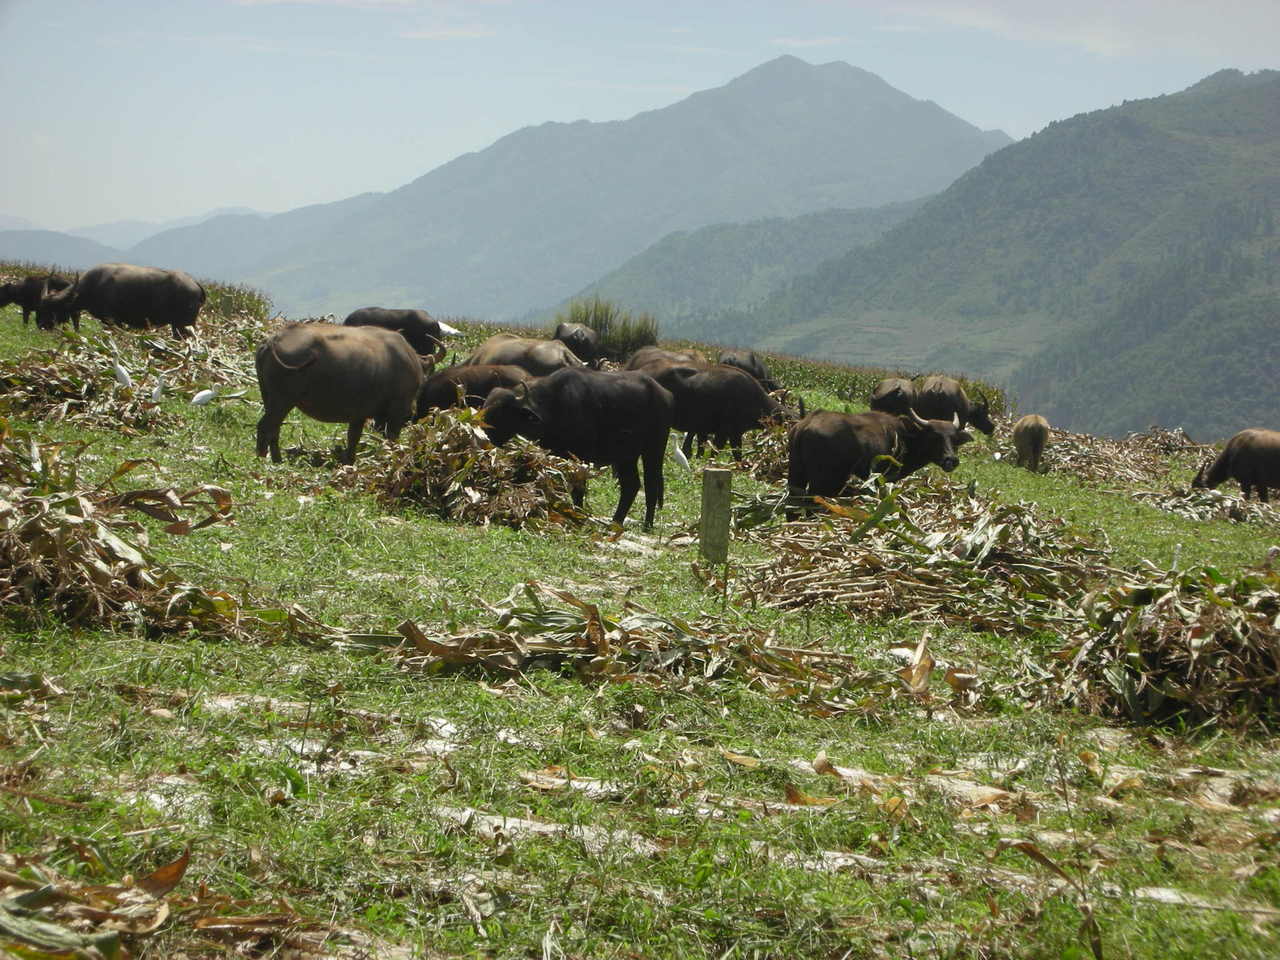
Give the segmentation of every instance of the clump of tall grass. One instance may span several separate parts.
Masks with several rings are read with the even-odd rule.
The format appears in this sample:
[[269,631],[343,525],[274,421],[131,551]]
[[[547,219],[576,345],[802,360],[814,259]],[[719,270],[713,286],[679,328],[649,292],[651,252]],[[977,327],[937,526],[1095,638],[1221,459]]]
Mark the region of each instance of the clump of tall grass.
[[632,314],[611,301],[596,296],[592,298],[572,301],[566,311],[558,312],[554,323],[578,323],[589,327],[599,333],[601,354],[607,359],[620,361],[641,347],[656,344],[658,340],[658,320],[650,313]]
[[204,310],[212,314],[227,317],[245,314],[257,321],[267,321],[272,305],[267,294],[246,285],[220,283],[202,279],[201,283],[206,293],[206,301]]

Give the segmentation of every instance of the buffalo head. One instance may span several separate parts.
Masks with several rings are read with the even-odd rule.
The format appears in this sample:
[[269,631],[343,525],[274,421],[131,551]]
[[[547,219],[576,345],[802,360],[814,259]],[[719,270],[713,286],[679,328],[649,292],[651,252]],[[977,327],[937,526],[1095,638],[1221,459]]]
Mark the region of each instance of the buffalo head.
[[953,415],[952,422],[922,419],[913,409],[909,414],[898,417],[902,427],[900,435],[906,449],[904,464],[907,474],[928,463],[936,463],[946,472],[952,472],[959,464],[957,448],[973,439],[969,433],[960,427],[958,415]]
[[985,393],[975,390],[980,399],[970,405],[968,421],[988,436],[994,433],[995,425],[990,416],[990,400]]
[[482,408],[486,434],[494,444],[501,445],[517,434],[536,440],[543,434],[543,421],[531,397],[526,383],[519,383],[514,389],[496,388],[489,393]]

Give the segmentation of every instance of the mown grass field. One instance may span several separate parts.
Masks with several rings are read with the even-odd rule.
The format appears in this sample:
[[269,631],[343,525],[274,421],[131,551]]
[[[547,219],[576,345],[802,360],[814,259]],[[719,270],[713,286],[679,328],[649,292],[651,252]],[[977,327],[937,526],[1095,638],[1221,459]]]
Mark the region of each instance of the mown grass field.
[[[1266,723],[1133,726],[1082,714],[1042,697],[1064,638],[1050,631],[976,630],[940,613],[884,616],[847,604],[776,610],[743,595],[734,577],[771,558],[770,524],[734,537],[726,592],[696,573],[699,478],[667,461],[667,501],[651,534],[638,530],[639,501],[621,538],[604,523],[485,527],[443,521],[419,509],[388,507],[348,482],[329,456],[344,429],[289,417],[281,444],[306,451],[278,466],[255,458],[256,384],[243,397],[193,407],[189,387],[159,400],[169,424],[151,433],[9,417],[11,426],[55,442],[90,441],[79,459],[81,484],[97,487],[125,460],[146,459],[114,488],[221,485],[233,496],[232,520],[177,537],[146,519],[154,560],[204,588],[298,605],[335,632],[393,638],[406,619],[434,639],[496,628],[506,597],[531,580],[593,605],[611,623],[632,603],[696,630],[769,631],[777,647],[830,650],[867,682],[838,709],[816,710],[809,677],[775,684],[747,671],[650,671],[612,682],[549,660],[519,671],[454,669],[390,641],[353,643],[187,634],[70,624],[37,606],[8,605],[0,652],[0,890],[118,890],[191,852],[179,884],[136,909],[135,930],[122,948],[134,957],[270,956],[811,957],[1274,956],[1280,944],[1280,756]],[[1007,435],[966,446],[954,475],[930,471],[906,482],[971,492],[974,504],[1033,504],[1117,568],[1213,566],[1232,577],[1261,564],[1280,531],[1271,521],[1188,520],[1060,470],[1034,476],[1011,466]],[[786,361],[777,372],[814,406],[857,409],[838,369]],[[0,362],[64,340],[22,325],[13,307],[0,312]],[[41,915],[82,933],[127,923],[56,903]],[[611,514],[617,488],[603,472],[593,478],[587,504],[596,519]],[[899,676],[925,631],[936,670]],[[1191,454],[1171,457],[1164,487],[1185,486],[1197,463]],[[779,490],[737,471],[734,489],[748,497]],[[955,696],[946,667],[978,677],[971,695]],[[383,440],[369,436],[354,468],[370,467]],[[135,391],[151,388],[146,371],[134,367]]]

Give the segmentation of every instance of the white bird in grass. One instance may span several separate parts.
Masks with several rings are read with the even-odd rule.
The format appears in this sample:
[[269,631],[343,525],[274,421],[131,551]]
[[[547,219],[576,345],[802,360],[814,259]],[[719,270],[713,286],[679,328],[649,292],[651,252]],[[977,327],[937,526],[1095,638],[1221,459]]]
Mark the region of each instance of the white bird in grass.
[[112,368],[115,380],[121,386],[127,389],[133,387],[133,382],[129,373],[117,359],[113,363]]
[[691,466],[680,445],[676,441],[676,433],[671,433],[672,443],[672,456],[680,466],[687,470],[691,470]]
[[165,388],[165,384],[162,377],[158,379],[158,380],[150,395],[151,401],[158,402],[163,395]]
[[191,401],[191,405],[202,406],[209,404],[217,395],[216,389],[205,389],[194,395]]

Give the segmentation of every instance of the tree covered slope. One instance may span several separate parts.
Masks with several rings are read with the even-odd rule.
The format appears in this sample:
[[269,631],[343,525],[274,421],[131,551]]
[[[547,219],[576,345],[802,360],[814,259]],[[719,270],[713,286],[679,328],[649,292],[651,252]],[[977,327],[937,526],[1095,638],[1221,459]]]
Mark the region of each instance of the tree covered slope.
[[[1275,224],[1280,182],[1280,72],[1221,72],[1178,94],[1140,101],[1054,123],[1033,137],[993,154],[876,243],[835,258],[789,283],[756,308],[726,312],[691,333],[779,349],[903,367],[958,369],[1011,382],[1027,409],[1036,409],[1065,426],[1115,431],[1147,427],[1153,420],[1216,436],[1255,423],[1280,423],[1280,397],[1265,388],[1247,401],[1222,387],[1237,362],[1272,359],[1280,305]],[[1170,372],[1176,366],[1179,403],[1166,404]]]

